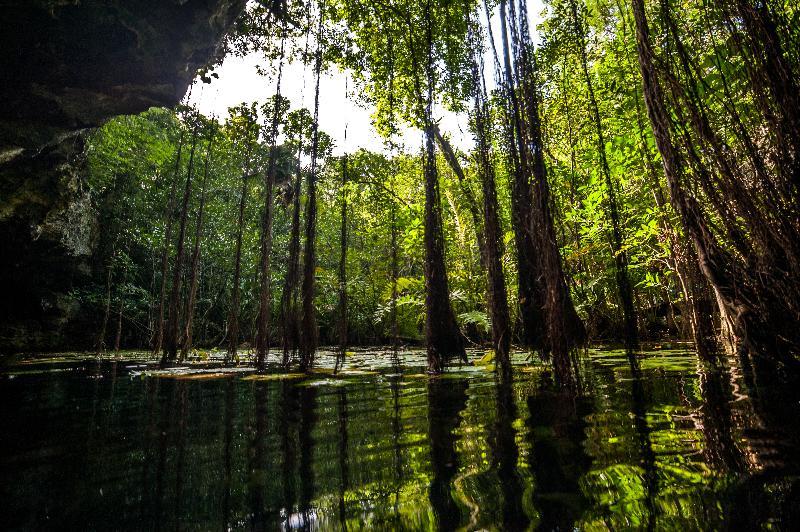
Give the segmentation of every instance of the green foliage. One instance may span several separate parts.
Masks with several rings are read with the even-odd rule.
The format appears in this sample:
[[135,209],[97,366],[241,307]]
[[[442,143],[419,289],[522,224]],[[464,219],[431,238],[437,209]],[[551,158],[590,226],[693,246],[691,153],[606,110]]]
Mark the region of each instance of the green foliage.
[[[683,297],[675,270],[675,242],[682,239],[667,194],[642,95],[629,6],[610,0],[550,0],[538,36],[536,59],[546,157],[558,240],[572,297],[594,336],[614,335],[621,315],[615,276],[608,193],[601,168],[588,89],[582,66],[581,42],[598,107],[610,174],[619,205],[622,241],[640,314]],[[155,108],[139,116],[115,118],[94,134],[88,148],[88,180],[103,229],[94,288],[84,295],[98,309],[103,307],[107,268],[113,269],[114,300],[124,301],[126,316],[139,325],[139,341],[151,327],[160,278],[157,264],[164,242],[170,189],[185,177],[191,136],[197,131],[199,157],[209,148],[212,121],[189,108],[175,112]],[[483,6],[472,2],[346,2],[335,0],[322,3],[324,19],[322,38],[325,64],[351,71],[361,102],[373,106],[376,128],[390,140],[403,124],[421,127],[430,80],[435,109],[467,110],[472,92],[467,37],[468,23],[485,17]],[[214,140],[217,154],[212,162],[197,314],[200,343],[217,343],[225,336],[225,321],[230,303],[232,259],[238,201],[244,178],[248,197],[244,227],[241,322],[247,330],[254,320],[260,215],[273,120],[277,118],[276,200],[273,257],[274,324],[287,265],[294,174],[310,167],[312,112],[290,108],[289,99],[273,97],[264,102],[244,103],[230,109]],[[354,342],[386,341],[396,307],[402,337],[419,338],[424,320],[422,162],[418,154],[392,152],[392,156],[361,150],[348,154],[347,185],[349,231],[347,268],[350,330]],[[462,182],[439,154],[437,160],[451,299],[464,331],[483,338],[491,327],[486,313],[485,280],[475,239],[479,230],[468,208],[467,192],[480,201],[480,189],[474,153],[455,153],[465,175]],[[342,159],[331,157],[334,139],[320,131],[317,309],[323,342],[336,340]],[[312,63],[320,8],[290,2],[252,5],[229,44],[236,53],[262,52],[269,58],[276,59],[282,46],[287,58]],[[702,17],[692,9],[685,34],[705,46],[697,64],[710,73],[697,90],[718,92],[723,81],[735,92],[744,90],[745,69],[740,59],[724,62],[730,44],[719,39],[701,43]],[[505,118],[496,93],[490,95],[494,158],[504,249],[503,263],[509,288],[516,283],[510,204],[509,170],[501,141]],[[756,118],[753,102],[741,97],[735,105],[744,122]],[[399,279],[391,281],[392,226],[396,230]],[[512,321],[517,318],[515,290],[509,289]],[[193,213],[199,200],[196,188],[190,202]],[[393,282],[399,299],[392,304]],[[797,18],[796,9],[783,14]]]

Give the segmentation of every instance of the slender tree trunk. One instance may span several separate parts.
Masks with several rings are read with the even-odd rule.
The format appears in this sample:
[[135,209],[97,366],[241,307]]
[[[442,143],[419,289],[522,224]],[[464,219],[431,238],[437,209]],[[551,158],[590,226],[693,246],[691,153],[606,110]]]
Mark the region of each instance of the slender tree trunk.
[[282,362],[283,366],[288,366],[290,359],[290,351],[296,354],[299,333],[298,324],[297,294],[300,270],[300,202],[302,175],[300,157],[302,150],[302,132],[299,141],[296,174],[293,186],[292,213],[289,246],[289,257],[281,304],[281,308],[283,327],[283,355]]
[[181,124],[181,131],[177,150],[175,170],[170,188],[169,197],[165,215],[166,218],[164,236],[164,243],[162,252],[160,273],[161,271],[161,276],[158,317],[157,326],[152,343],[153,349],[152,353],[156,355],[160,353],[163,345],[167,277],[172,234],[177,187],[180,178],[181,158],[185,131]]
[[348,205],[347,200],[347,168],[348,158],[346,153],[342,159],[341,192],[341,218],[340,241],[340,258],[338,276],[339,274],[339,310],[338,314],[339,326],[339,344],[340,352],[336,362],[337,370],[344,362],[348,340],[348,311],[346,267],[347,263],[348,235],[347,218]]
[[269,326],[271,311],[271,282],[270,259],[272,244],[273,199],[274,187],[274,169],[266,174],[265,183],[266,189],[264,211],[262,218],[262,234],[260,268],[259,315],[257,327],[256,347],[257,353],[257,366],[260,370],[264,369],[265,362],[269,349]]
[[115,341],[114,346],[114,350],[115,354],[118,354],[120,350],[121,338],[122,331],[123,311],[123,304],[121,300],[118,305],[117,319]]
[[[526,153],[523,137],[523,127],[520,106],[515,87],[516,83],[512,66],[508,35],[507,14],[507,1],[501,0],[500,5],[501,39],[503,59],[502,69],[504,76],[501,82],[504,93],[506,114],[506,143],[508,148],[513,176],[511,194],[511,209],[517,257],[519,312],[523,327],[523,343],[530,348],[537,349],[543,358],[548,357],[544,312],[545,303],[538,257],[533,233],[530,229],[532,223],[531,216],[533,211],[532,194],[527,168]],[[490,39],[494,50],[494,39],[489,28]],[[499,59],[495,57],[498,70],[500,70]]]
[[606,151],[606,143],[598,104],[591,75],[589,71],[586,48],[584,24],[578,12],[577,0],[570,0],[570,7],[580,60],[589,98],[589,110],[595,129],[597,144],[597,150],[600,157],[601,165],[607,191],[609,216],[612,230],[611,241],[618,292],[623,314],[626,348],[635,349],[638,345],[638,332],[636,311],[634,305],[634,297],[628,271],[628,258],[627,253],[623,248],[623,239],[616,194]]
[[438,176],[436,165],[434,144],[435,134],[432,116],[434,75],[433,74],[431,13],[429,11],[426,25],[428,56],[426,68],[427,78],[427,99],[425,113],[425,147],[424,168],[425,182],[424,243],[425,253],[424,260],[426,323],[428,371],[434,373],[442,372],[449,359],[455,357],[466,360],[462,337],[452,309],[445,262],[445,247],[441,211]]
[[199,125],[195,125],[190,153],[189,162],[185,184],[179,226],[179,233],[176,248],[176,253],[168,313],[168,322],[166,332],[166,341],[161,364],[174,361],[177,357],[179,342],[179,306],[181,287],[188,209],[191,196],[194,165],[194,159],[198,138]]
[[[96,344],[96,351],[98,355],[105,353],[107,328],[110,316],[111,298],[113,263],[110,261],[107,267],[106,282],[106,294],[104,308],[104,315],[99,335]],[[112,252],[112,258],[113,256],[115,252]]]
[[156,295],[156,280],[157,262],[155,253],[155,249],[151,246],[150,251],[151,272],[150,285],[148,291],[149,296],[147,322],[147,329],[149,333],[147,340],[146,339],[148,347],[151,347],[153,340],[154,342],[156,332],[154,311],[155,313]]
[[272,229],[274,202],[273,197],[277,165],[277,145],[281,108],[281,84],[284,56],[285,36],[281,38],[280,54],[273,113],[269,134],[270,138],[270,147],[267,171],[265,177],[265,202],[262,213],[261,254],[259,272],[260,279],[259,302],[256,343],[257,366],[259,370],[263,370],[269,350],[270,334],[269,327],[271,315],[271,273]]
[[323,9],[320,10],[317,36],[318,40],[315,61],[315,87],[314,110],[311,157],[311,170],[308,174],[307,181],[307,199],[305,233],[304,266],[302,285],[302,325],[300,341],[301,369],[308,370],[313,366],[318,340],[316,316],[314,304],[316,265],[316,219],[317,215],[316,194],[316,185],[319,149],[319,131],[318,126],[320,74],[322,59],[322,47]]
[[511,328],[502,262],[503,250],[502,231],[498,214],[499,209],[495,181],[494,165],[491,159],[491,139],[489,131],[490,117],[484,82],[482,56],[473,57],[473,80],[475,96],[474,124],[475,122],[477,164],[482,186],[483,204],[483,219],[485,250],[485,262],[487,281],[487,301],[492,327],[492,343],[503,381],[509,383],[511,379],[510,346]]
[[397,304],[398,296],[399,263],[398,259],[397,240],[398,233],[396,217],[396,202],[391,198],[390,225],[391,223],[390,234],[390,265],[392,288],[391,292],[390,313],[393,355],[396,364],[398,362],[397,358],[399,345],[399,330]]
[[209,169],[213,156],[213,151],[215,142],[216,130],[214,129],[211,133],[204,163],[204,172],[201,187],[195,231],[194,245],[192,255],[188,297],[185,312],[186,320],[180,358],[182,362],[192,349],[193,339],[193,327],[199,278],[199,268],[201,249],[201,244],[203,236],[204,213],[206,198]]
[[[396,162],[396,154],[392,153],[390,185],[389,184],[390,218],[390,266],[391,282],[390,321],[392,340],[392,361],[395,367],[399,367],[399,330],[397,304],[398,294],[399,265],[397,243],[398,230],[397,225],[397,204],[395,196]],[[388,41],[390,68],[389,78],[390,148],[393,152],[394,146],[391,139],[395,131],[394,119],[395,87],[395,74],[393,40],[390,27]]]
[[247,160],[244,172],[242,176],[242,183],[239,201],[238,211],[237,230],[235,240],[234,266],[231,305],[228,320],[228,347],[225,362],[235,361],[239,355],[237,353],[239,341],[240,287],[242,246],[244,226],[244,219],[248,187],[248,176],[250,169],[250,154],[248,149]]

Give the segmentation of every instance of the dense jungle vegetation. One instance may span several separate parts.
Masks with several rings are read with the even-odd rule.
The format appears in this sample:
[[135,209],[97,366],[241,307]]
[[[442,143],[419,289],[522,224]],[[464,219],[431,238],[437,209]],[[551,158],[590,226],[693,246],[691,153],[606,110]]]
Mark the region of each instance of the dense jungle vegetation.
[[[0,274],[9,290],[0,305],[0,483],[0,529],[161,530],[800,530],[800,4],[795,0],[424,0],[31,0],[0,8],[0,43],[16,52],[0,57],[0,192]],[[242,101],[218,116],[201,110],[231,60],[250,65],[258,57],[259,101]],[[327,111],[343,100],[369,110],[377,137],[366,137],[354,119],[322,127]],[[344,80],[344,94],[331,94],[330,77]]]
[[[633,349],[643,339],[682,338],[694,340],[702,357],[712,358],[725,346],[738,345],[760,359],[792,367],[796,362],[800,316],[800,90],[800,9],[790,1],[551,0],[542,25],[531,29],[525,0],[490,2],[325,2],[252,5],[228,39],[229,54],[262,51],[271,62],[263,75],[277,82],[277,93],[265,102],[243,102],[224,117],[204,117],[189,105],[115,118],[91,136],[87,147],[88,183],[101,218],[101,243],[93,285],[72,295],[90,306],[96,349],[149,348],[171,361],[223,346],[234,362],[252,347],[261,366],[267,356],[308,369],[318,345],[426,344],[430,371],[441,371],[449,360],[461,359],[466,345],[491,343],[502,368],[511,343],[527,347],[552,364],[562,382],[572,380],[572,352],[592,341],[620,342]],[[317,128],[318,109],[326,103],[317,80],[324,69],[344,69],[354,77],[349,96],[375,108],[374,120],[388,147],[379,154],[362,149],[336,156],[333,136]],[[280,90],[281,71],[289,61],[302,62],[313,72],[306,108],[293,108]],[[461,152],[437,126],[443,111],[468,114],[473,149]],[[409,126],[418,131],[418,146],[397,146],[398,131]]]

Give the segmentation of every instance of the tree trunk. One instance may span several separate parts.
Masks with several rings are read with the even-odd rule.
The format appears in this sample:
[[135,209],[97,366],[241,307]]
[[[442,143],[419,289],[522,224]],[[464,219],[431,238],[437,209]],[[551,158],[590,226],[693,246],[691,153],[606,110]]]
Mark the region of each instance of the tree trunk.
[[507,6],[506,0],[501,0],[500,5],[501,39],[503,55],[503,68],[504,76],[502,83],[505,98],[506,120],[506,142],[509,154],[513,176],[511,191],[511,210],[517,256],[519,312],[523,327],[523,342],[527,347],[538,350],[543,358],[547,358],[546,336],[544,312],[545,303],[538,257],[531,228],[532,222],[531,217],[533,209],[531,188],[527,169],[526,152],[523,137],[523,127],[520,106],[515,87],[516,83],[512,67],[506,14]]
[[265,201],[262,214],[261,252],[259,272],[260,281],[259,302],[256,343],[257,366],[259,370],[263,370],[269,350],[270,334],[269,327],[271,315],[271,275],[270,266],[272,246],[273,196],[277,165],[277,145],[280,119],[281,97],[281,83],[284,57],[285,37],[282,37],[273,113],[269,135],[270,148],[267,171],[265,177]]
[[192,349],[193,339],[193,326],[195,311],[197,291],[199,282],[199,267],[203,234],[204,212],[207,190],[208,175],[214,148],[216,129],[212,130],[205,158],[203,178],[201,188],[196,222],[194,243],[192,256],[188,298],[185,312],[186,320],[181,351],[180,359],[182,362]]
[[445,247],[441,213],[441,204],[434,146],[435,132],[431,114],[433,102],[433,86],[434,82],[432,56],[432,34],[430,14],[427,18],[428,59],[426,67],[427,75],[427,99],[425,113],[425,146],[424,169],[425,180],[424,243],[425,252],[424,261],[426,324],[428,371],[434,373],[442,372],[449,359],[455,357],[466,360],[462,337],[449,300],[450,295],[445,262]]
[[182,124],[177,151],[175,170],[170,188],[169,197],[165,215],[166,219],[165,226],[164,241],[161,260],[161,277],[157,328],[154,334],[154,338],[152,343],[153,349],[152,353],[156,355],[161,352],[163,343],[167,277],[169,262],[169,253],[171,245],[171,241],[177,185],[180,179],[181,158],[184,138],[185,133]]
[[290,359],[290,350],[295,355],[298,346],[299,326],[298,320],[297,297],[300,268],[300,201],[302,177],[300,158],[302,151],[302,132],[299,141],[296,173],[293,189],[292,216],[289,245],[289,257],[281,304],[281,310],[283,326],[283,351],[282,366],[288,366]]
[[505,284],[505,277],[502,265],[503,250],[502,231],[498,214],[498,204],[495,180],[494,168],[490,158],[488,132],[486,126],[488,111],[485,102],[481,102],[482,109],[476,111],[476,121],[480,120],[481,125],[477,126],[478,134],[478,155],[480,159],[480,167],[483,196],[483,220],[484,224],[487,283],[487,297],[492,327],[492,344],[504,378],[510,379],[511,367],[509,355],[511,335],[510,319]]
[[240,281],[241,273],[241,259],[245,209],[247,196],[250,159],[249,149],[246,158],[245,170],[242,176],[242,184],[239,202],[235,250],[231,305],[228,320],[228,347],[225,362],[235,361],[238,356],[237,354],[239,339]]
[[270,259],[272,244],[273,198],[274,184],[274,169],[265,176],[265,185],[266,189],[264,211],[262,217],[261,255],[259,269],[260,284],[259,299],[259,312],[256,342],[257,366],[260,370],[264,369],[265,362],[269,348],[269,325],[271,314],[271,282]]
[[[320,74],[322,59],[322,51],[321,42],[318,42],[315,58],[315,74],[316,78],[315,87],[314,112],[311,157],[311,170],[308,174],[307,181],[307,206],[305,230],[304,266],[302,285],[302,326],[300,336],[301,369],[308,370],[313,366],[318,340],[317,324],[314,303],[316,264],[316,219],[317,215],[316,194],[316,183],[318,167],[319,135],[318,125]],[[321,40],[323,24],[323,13],[320,9],[317,37]]]
[[391,292],[390,313],[393,355],[395,364],[399,362],[397,358],[399,346],[399,328],[397,307],[398,293],[399,265],[397,247],[397,238],[398,234],[396,218],[396,204],[393,198],[391,202],[390,222],[391,226],[390,231],[390,265],[392,288]]
[[[107,266],[106,283],[106,294],[104,308],[104,315],[99,335],[96,344],[96,351],[98,355],[105,353],[106,344],[105,340],[107,331],[108,323],[110,317],[111,297],[113,262],[113,258],[112,259]],[[113,257],[114,253],[113,251],[111,256]]]
[[341,192],[341,217],[340,240],[340,256],[338,276],[339,276],[339,301],[338,305],[339,309],[338,317],[339,335],[339,346],[340,352],[336,362],[337,369],[343,365],[345,357],[348,340],[348,320],[347,281],[346,271],[348,242],[347,212],[348,208],[347,199],[347,167],[348,159],[346,153],[342,159]]
[[168,325],[166,331],[166,341],[161,364],[176,360],[179,342],[179,306],[181,287],[188,209],[191,196],[194,165],[194,158],[198,137],[199,125],[195,125],[183,197],[175,261],[173,269],[172,287],[168,312]]
[[511,328],[505,283],[505,277],[502,264],[503,250],[502,230],[498,214],[499,209],[495,181],[495,172],[491,156],[490,113],[485,86],[482,56],[478,51],[476,30],[470,29],[470,44],[474,52],[472,60],[472,77],[474,88],[474,123],[476,146],[476,164],[482,185],[485,270],[487,281],[486,297],[492,328],[492,344],[503,382],[511,382],[510,344],[511,336]]
[[120,350],[121,338],[122,331],[123,311],[123,304],[121,300],[118,305],[117,322],[114,349],[115,354],[118,354]]

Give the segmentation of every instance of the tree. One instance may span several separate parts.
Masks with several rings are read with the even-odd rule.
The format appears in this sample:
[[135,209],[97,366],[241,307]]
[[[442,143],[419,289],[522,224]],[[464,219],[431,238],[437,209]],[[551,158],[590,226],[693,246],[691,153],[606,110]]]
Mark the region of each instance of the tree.
[[238,206],[238,215],[235,233],[235,241],[233,263],[233,270],[232,293],[227,325],[228,333],[228,348],[226,356],[226,362],[237,359],[237,353],[240,335],[239,330],[242,247],[245,225],[245,213],[250,175],[254,167],[254,159],[259,130],[255,105],[249,106],[243,105],[229,109],[229,117],[226,127],[233,140],[233,144],[243,156],[241,168],[241,185]]
[[176,253],[172,276],[172,285],[169,302],[165,349],[162,358],[162,364],[174,361],[177,357],[180,340],[179,335],[179,304],[181,292],[181,283],[183,275],[183,266],[188,212],[192,189],[192,181],[194,170],[194,158],[197,146],[200,127],[200,120],[198,116],[194,116],[190,153],[179,220],[179,231],[176,246]]
[[197,207],[194,242],[192,255],[188,295],[184,314],[186,319],[180,358],[182,361],[191,350],[193,341],[193,331],[197,293],[200,273],[199,269],[203,232],[204,217],[210,165],[213,159],[213,153],[217,132],[217,125],[214,118],[210,128],[204,163],[203,176],[201,184],[199,203]]

